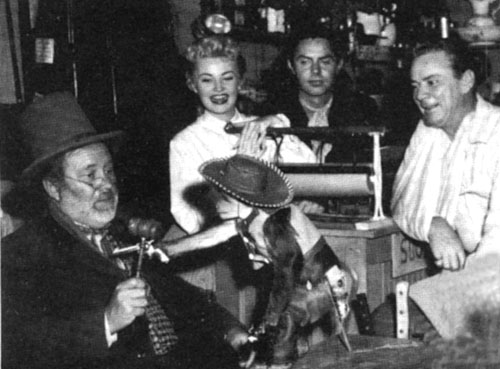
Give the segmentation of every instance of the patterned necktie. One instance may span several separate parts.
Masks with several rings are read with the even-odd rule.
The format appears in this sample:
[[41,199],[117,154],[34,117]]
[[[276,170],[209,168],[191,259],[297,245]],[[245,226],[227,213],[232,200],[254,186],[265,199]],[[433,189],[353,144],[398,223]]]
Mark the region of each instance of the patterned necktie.
[[[177,342],[178,338],[174,330],[173,324],[166,314],[164,310],[151,292],[147,295],[148,304],[145,310],[145,315],[148,322],[148,333],[155,355],[164,355],[168,353]],[[110,256],[115,248],[119,247],[118,243],[115,239],[109,232],[105,231],[102,235],[100,242],[101,249],[104,254]],[[115,262],[120,266],[120,262],[123,266],[123,261],[118,258],[114,258]],[[132,268],[127,268],[128,270],[132,270]]]
[[148,300],[148,304],[146,308],[145,314],[148,321],[149,337],[156,355],[165,355],[176,345],[178,338],[175,332],[173,324],[169,318],[166,315],[163,309],[154,296],[150,293],[147,298]]
[[91,240],[95,247],[96,246],[103,255],[108,258],[112,255],[114,249],[118,247],[118,244],[114,238],[110,236],[108,231],[106,230],[102,232],[96,231],[92,231]]
[[92,230],[90,235],[90,239],[94,247],[97,248],[100,253],[119,267],[120,269],[129,271],[129,273],[132,269],[129,261],[120,259],[121,258],[112,257],[113,252],[115,249],[120,247],[118,241],[111,235],[107,229],[102,230]]
[[[150,292],[147,297],[148,304],[145,310],[145,315],[148,322],[148,333],[155,355],[165,355],[174,347],[178,340],[173,324],[166,315],[164,310],[156,299]],[[112,259],[121,269],[133,270],[126,262],[118,258],[109,258],[112,254],[114,249],[119,247],[119,243],[110,233],[108,229],[96,230],[85,227],[79,225],[79,229],[85,233],[97,250],[107,258]]]

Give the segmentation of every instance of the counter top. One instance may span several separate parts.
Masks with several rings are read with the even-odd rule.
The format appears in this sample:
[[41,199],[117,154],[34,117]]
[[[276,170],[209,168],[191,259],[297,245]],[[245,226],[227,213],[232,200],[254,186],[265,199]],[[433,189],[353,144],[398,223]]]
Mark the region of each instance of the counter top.
[[381,337],[357,335],[350,335],[349,340],[353,350],[349,353],[336,336],[331,337],[327,340],[311,347],[310,351],[300,358],[292,367],[292,369],[316,369],[320,368],[325,369],[402,369],[416,368],[420,369],[431,368],[433,363],[437,361],[441,356],[438,350],[431,345],[426,345],[407,340],[403,340],[387,337]]
[[340,222],[333,216],[330,221],[327,217],[323,217],[311,216],[311,219],[318,229],[320,229],[322,234],[330,236],[368,238],[376,238],[399,232],[399,228],[391,218],[386,218],[380,221],[363,221],[347,223],[348,222]]

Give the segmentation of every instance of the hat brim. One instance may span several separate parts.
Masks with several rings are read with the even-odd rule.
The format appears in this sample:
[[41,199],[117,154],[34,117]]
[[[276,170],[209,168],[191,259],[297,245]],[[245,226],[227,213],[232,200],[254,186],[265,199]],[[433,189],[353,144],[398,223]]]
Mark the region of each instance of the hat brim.
[[286,206],[293,200],[294,192],[293,188],[288,179],[276,166],[266,161],[250,157],[245,158],[264,164],[268,173],[268,187],[273,190],[256,193],[251,193],[243,192],[231,185],[225,177],[224,168],[227,161],[230,157],[225,158],[219,158],[208,161],[201,165],[199,171],[205,179],[229,195],[246,204],[254,207],[265,208],[280,208]]
[[114,131],[100,134],[94,134],[74,139],[58,147],[53,151],[35,160],[25,169],[23,171],[20,178],[21,182],[27,183],[39,178],[47,168],[48,163],[55,157],[72,150],[95,143],[100,142],[112,141],[118,146],[125,138],[125,131]]

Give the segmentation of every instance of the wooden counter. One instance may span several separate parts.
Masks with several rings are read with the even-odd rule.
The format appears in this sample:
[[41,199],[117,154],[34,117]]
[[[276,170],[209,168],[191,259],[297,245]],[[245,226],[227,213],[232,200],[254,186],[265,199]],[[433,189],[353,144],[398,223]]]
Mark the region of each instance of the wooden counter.
[[[398,281],[405,280],[411,283],[426,277],[426,266],[419,248],[401,234],[396,225],[392,223],[382,227],[365,231],[350,229],[337,229],[335,225],[315,222],[328,243],[339,258],[356,272],[359,280],[358,293],[366,293],[370,312],[385,300],[386,296],[395,290],[395,286]],[[235,264],[224,259],[217,262],[216,269],[217,301],[246,324],[250,323],[256,300],[256,289],[249,283],[242,283],[234,280],[235,273],[241,274],[244,270],[235,270]],[[251,278],[247,278],[245,282],[250,282]]]
[[[410,341],[384,337],[377,337],[350,335],[349,339],[353,352],[348,352],[335,335],[311,347],[309,352],[297,360],[292,367],[292,369],[366,369],[426,369],[437,368],[443,354],[437,350],[434,346],[425,345]],[[449,366],[439,366],[439,368],[444,368]]]
[[369,307],[371,311],[384,301],[387,295],[394,291],[396,283],[403,280],[413,283],[427,276],[425,263],[421,248],[416,245],[402,234],[397,226],[392,222],[375,229],[366,230],[346,229],[339,229],[333,224],[315,222],[328,243],[337,256],[357,273],[359,281],[358,293],[366,293]]

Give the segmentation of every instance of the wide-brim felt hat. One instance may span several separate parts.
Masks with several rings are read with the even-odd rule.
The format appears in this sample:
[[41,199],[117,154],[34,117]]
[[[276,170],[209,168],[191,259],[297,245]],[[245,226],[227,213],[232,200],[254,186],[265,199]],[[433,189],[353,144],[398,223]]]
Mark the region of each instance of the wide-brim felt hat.
[[119,144],[124,138],[124,131],[115,131],[103,133],[98,133],[92,125],[72,94],[68,92],[55,92],[34,100],[24,111],[20,117],[19,124],[24,137],[25,146],[30,152],[33,162],[21,173],[21,181],[25,183],[39,178],[47,169],[49,163],[57,156],[78,148],[99,142],[108,142],[112,144]]
[[254,207],[265,208],[280,208],[285,206],[292,201],[294,193],[293,188],[288,179],[283,172],[271,163],[245,155],[237,155],[230,157],[213,159],[206,162],[200,166],[199,171],[205,179],[217,187],[230,196],[244,203]]

